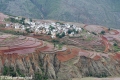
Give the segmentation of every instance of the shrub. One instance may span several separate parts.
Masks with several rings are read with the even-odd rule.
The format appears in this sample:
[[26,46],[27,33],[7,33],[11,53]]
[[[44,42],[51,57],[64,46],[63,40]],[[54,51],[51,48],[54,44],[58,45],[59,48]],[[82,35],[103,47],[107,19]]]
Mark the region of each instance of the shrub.
[[68,34],[71,34],[72,32],[73,31],[69,29],[68,32]]
[[63,38],[65,36],[65,32],[63,32],[62,35]]
[[117,43],[112,44],[115,46],[117,46]]
[[50,25],[49,28],[51,30],[56,29],[54,27]]
[[105,32],[106,31],[101,31],[100,35],[101,34],[103,34],[104,36]]
[[92,32],[92,34],[97,35],[95,32]]
[[16,77],[16,72],[15,72],[13,67],[10,67],[4,66],[3,71],[3,75],[6,75],[4,76],[9,75],[13,77]]
[[51,41],[54,43],[59,43],[59,41],[54,39]]
[[4,66],[3,69],[3,75],[8,75],[9,69],[7,66]]
[[24,77],[25,77],[25,75],[21,73],[20,69],[18,67],[16,70],[19,76]]
[[32,33],[33,32],[29,29],[31,28],[27,28],[24,30],[28,33]]
[[62,34],[58,33],[57,32],[56,37],[61,38],[65,36],[65,35],[64,31]]
[[58,38],[59,34],[59,33],[57,33],[56,35]]
[[33,80],[47,80],[48,78],[48,77],[44,75],[39,73],[35,73],[35,79]]

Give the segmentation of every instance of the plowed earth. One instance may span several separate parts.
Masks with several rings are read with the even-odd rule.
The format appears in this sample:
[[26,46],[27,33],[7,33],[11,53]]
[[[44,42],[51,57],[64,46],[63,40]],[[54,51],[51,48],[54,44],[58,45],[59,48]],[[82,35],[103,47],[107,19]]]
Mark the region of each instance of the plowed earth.
[[32,53],[36,51],[34,50],[38,47],[42,46],[43,44],[43,42],[39,40],[35,39],[31,37],[27,37],[23,38],[21,36],[17,37],[12,35],[3,35],[1,36],[0,37],[0,43],[1,41],[0,46],[0,51],[6,54],[11,54],[16,53],[21,54]]

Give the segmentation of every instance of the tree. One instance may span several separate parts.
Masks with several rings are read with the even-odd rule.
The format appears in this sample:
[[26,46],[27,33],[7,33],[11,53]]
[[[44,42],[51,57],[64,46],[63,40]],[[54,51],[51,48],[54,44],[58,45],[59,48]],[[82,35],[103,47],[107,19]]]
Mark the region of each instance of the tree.
[[104,36],[105,32],[106,31],[101,31],[100,35],[101,34],[103,34]]
[[115,46],[118,46],[117,43],[112,44]]
[[54,27],[50,25],[50,27],[49,25],[50,30],[56,29]]
[[3,75],[8,75],[9,70],[7,66],[4,66],[3,69]]
[[62,34],[61,35],[60,33],[59,38],[62,38]]
[[54,43],[59,43],[59,41],[54,39],[51,41]]
[[63,32],[62,35],[63,38],[65,36],[65,32]]
[[69,29],[68,32],[68,34],[71,34],[72,32],[73,31]]
[[59,37],[60,34],[58,33],[57,32],[56,37]]
[[95,32],[92,32],[92,34],[97,35]]
[[61,33],[63,34],[58,33],[57,32],[56,37],[61,38],[65,36],[65,32]]
[[33,32],[29,29],[31,28],[27,28],[24,30],[28,33],[32,33]]

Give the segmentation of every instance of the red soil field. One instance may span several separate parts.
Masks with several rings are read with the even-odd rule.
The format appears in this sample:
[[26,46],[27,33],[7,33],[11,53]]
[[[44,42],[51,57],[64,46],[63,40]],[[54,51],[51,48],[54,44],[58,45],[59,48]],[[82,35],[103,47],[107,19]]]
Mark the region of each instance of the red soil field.
[[[22,38],[24,37],[18,37],[12,38],[11,39],[12,35],[5,35],[4,37],[4,35],[0,37],[0,41],[4,41],[1,44],[4,46],[0,46],[1,49],[0,52],[3,53],[7,54],[3,56],[9,55],[8,57],[10,58],[12,54],[24,54],[36,52],[46,52],[53,51],[54,53],[54,45],[50,43],[41,41],[37,39],[30,37]],[[105,56],[101,54],[102,55],[98,54],[98,56],[96,53],[83,50],[79,49],[81,48],[71,47],[67,47],[66,46],[67,50],[59,51],[59,50],[56,52],[58,60],[62,62],[67,61],[76,57],[77,56],[83,56],[91,58],[95,60],[99,60],[102,56]],[[108,40],[105,38],[107,37],[101,36],[102,39],[104,44],[105,44],[106,48],[107,51],[109,49]],[[11,45],[10,43],[11,41]],[[2,53],[1,55],[3,55]],[[14,63],[14,60],[13,61]],[[4,61],[3,62],[4,64]]]
[[48,46],[43,46],[45,47],[39,48],[37,50],[38,52],[43,51],[49,48]]
[[47,43],[45,43],[43,47],[39,48],[36,49],[37,52],[46,52],[53,51],[54,53],[54,48],[53,44]]
[[79,49],[75,48],[68,48],[66,51],[62,52],[58,52],[57,55],[58,60],[62,62],[67,61],[77,56],[79,52]]
[[116,53],[113,57],[113,59],[118,60],[120,61],[120,53]]
[[120,33],[116,30],[114,30],[112,31],[116,34],[113,35],[116,35]]
[[100,60],[101,58],[101,57],[97,55],[95,56],[94,56],[93,60]]
[[105,48],[104,52],[109,52],[107,51],[111,48],[110,47],[109,43],[106,37],[102,36],[101,36],[103,43],[104,44],[106,48]]
[[90,56],[90,53],[84,50],[80,50],[79,52],[79,56],[83,56],[88,57]]
[[18,53],[22,54],[21,53],[23,54],[35,52],[35,50],[38,46],[39,47],[43,45],[43,41],[41,41],[31,37],[27,37],[26,39],[20,38],[22,37],[15,37],[14,39],[12,35],[4,35],[6,36],[3,35],[1,36],[0,37],[0,41],[3,43],[0,43],[1,46],[0,47],[1,48],[0,51],[6,54],[11,54],[16,53],[20,54]]
[[47,35],[33,35],[35,36],[31,36],[31,37],[43,40],[51,40],[52,39],[51,36]]

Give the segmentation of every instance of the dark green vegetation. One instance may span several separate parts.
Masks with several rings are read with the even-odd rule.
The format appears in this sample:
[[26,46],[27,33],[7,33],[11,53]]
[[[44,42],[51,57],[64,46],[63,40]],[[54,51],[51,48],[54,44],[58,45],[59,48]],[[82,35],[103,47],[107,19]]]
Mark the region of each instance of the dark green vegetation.
[[34,80],[47,80],[48,79],[46,75],[45,77],[44,75],[39,73],[35,73],[35,77]]
[[101,31],[101,33],[100,34],[104,35],[105,33],[105,31]]
[[11,34],[16,35],[27,35],[27,33],[17,31],[11,30],[6,30],[0,29],[0,32]]
[[16,16],[22,16],[34,18],[45,19],[51,19],[60,20],[76,22],[81,22],[87,24],[94,24],[101,25],[114,28],[119,28],[120,22],[119,18],[120,16],[120,0],[68,0],[70,1],[66,0],[0,0],[0,11],[5,13],[8,14]]
[[114,43],[113,46],[113,50],[116,52],[120,51],[120,48],[117,43]]
[[[5,21],[14,23],[18,23],[23,25],[27,25],[26,26],[30,24],[25,23],[25,18],[22,17],[21,19],[16,19],[13,17],[9,17],[11,18],[6,18]],[[32,21],[32,19],[29,20]]]
[[4,66],[3,69],[2,73],[3,71],[3,75],[6,75],[4,76],[9,75],[13,77],[16,77],[16,73],[14,69],[14,67],[10,67]]
[[[7,30],[7,29],[4,29],[5,26],[4,24],[0,24],[0,32],[3,32],[3,33],[13,34],[13,35],[27,35],[27,34],[29,32],[30,33],[30,31],[29,30],[26,30],[27,33],[24,32],[16,31],[15,30]],[[15,23],[25,24],[26,25],[24,22],[25,18],[22,18],[21,20],[17,20],[15,18],[8,18],[8,19],[5,19],[6,21],[9,21]],[[27,32],[28,31],[28,32]]]
[[25,77],[25,75],[21,73],[20,69],[18,68],[17,67],[16,72],[17,72],[19,76],[24,77]]
[[58,33],[57,32],[56,37],[61,38],[62,38],[66,35],[65,34],[63,31],[62,33]]
[[21,72],[19,68],[15,69],[14,68],[14,67],[9,66],[11,67],[5,66],[3,68],[2,74],[5,76],[9,76],[7,75],[14,77],[19,76],[24,77],[26,76],[22,73]]

